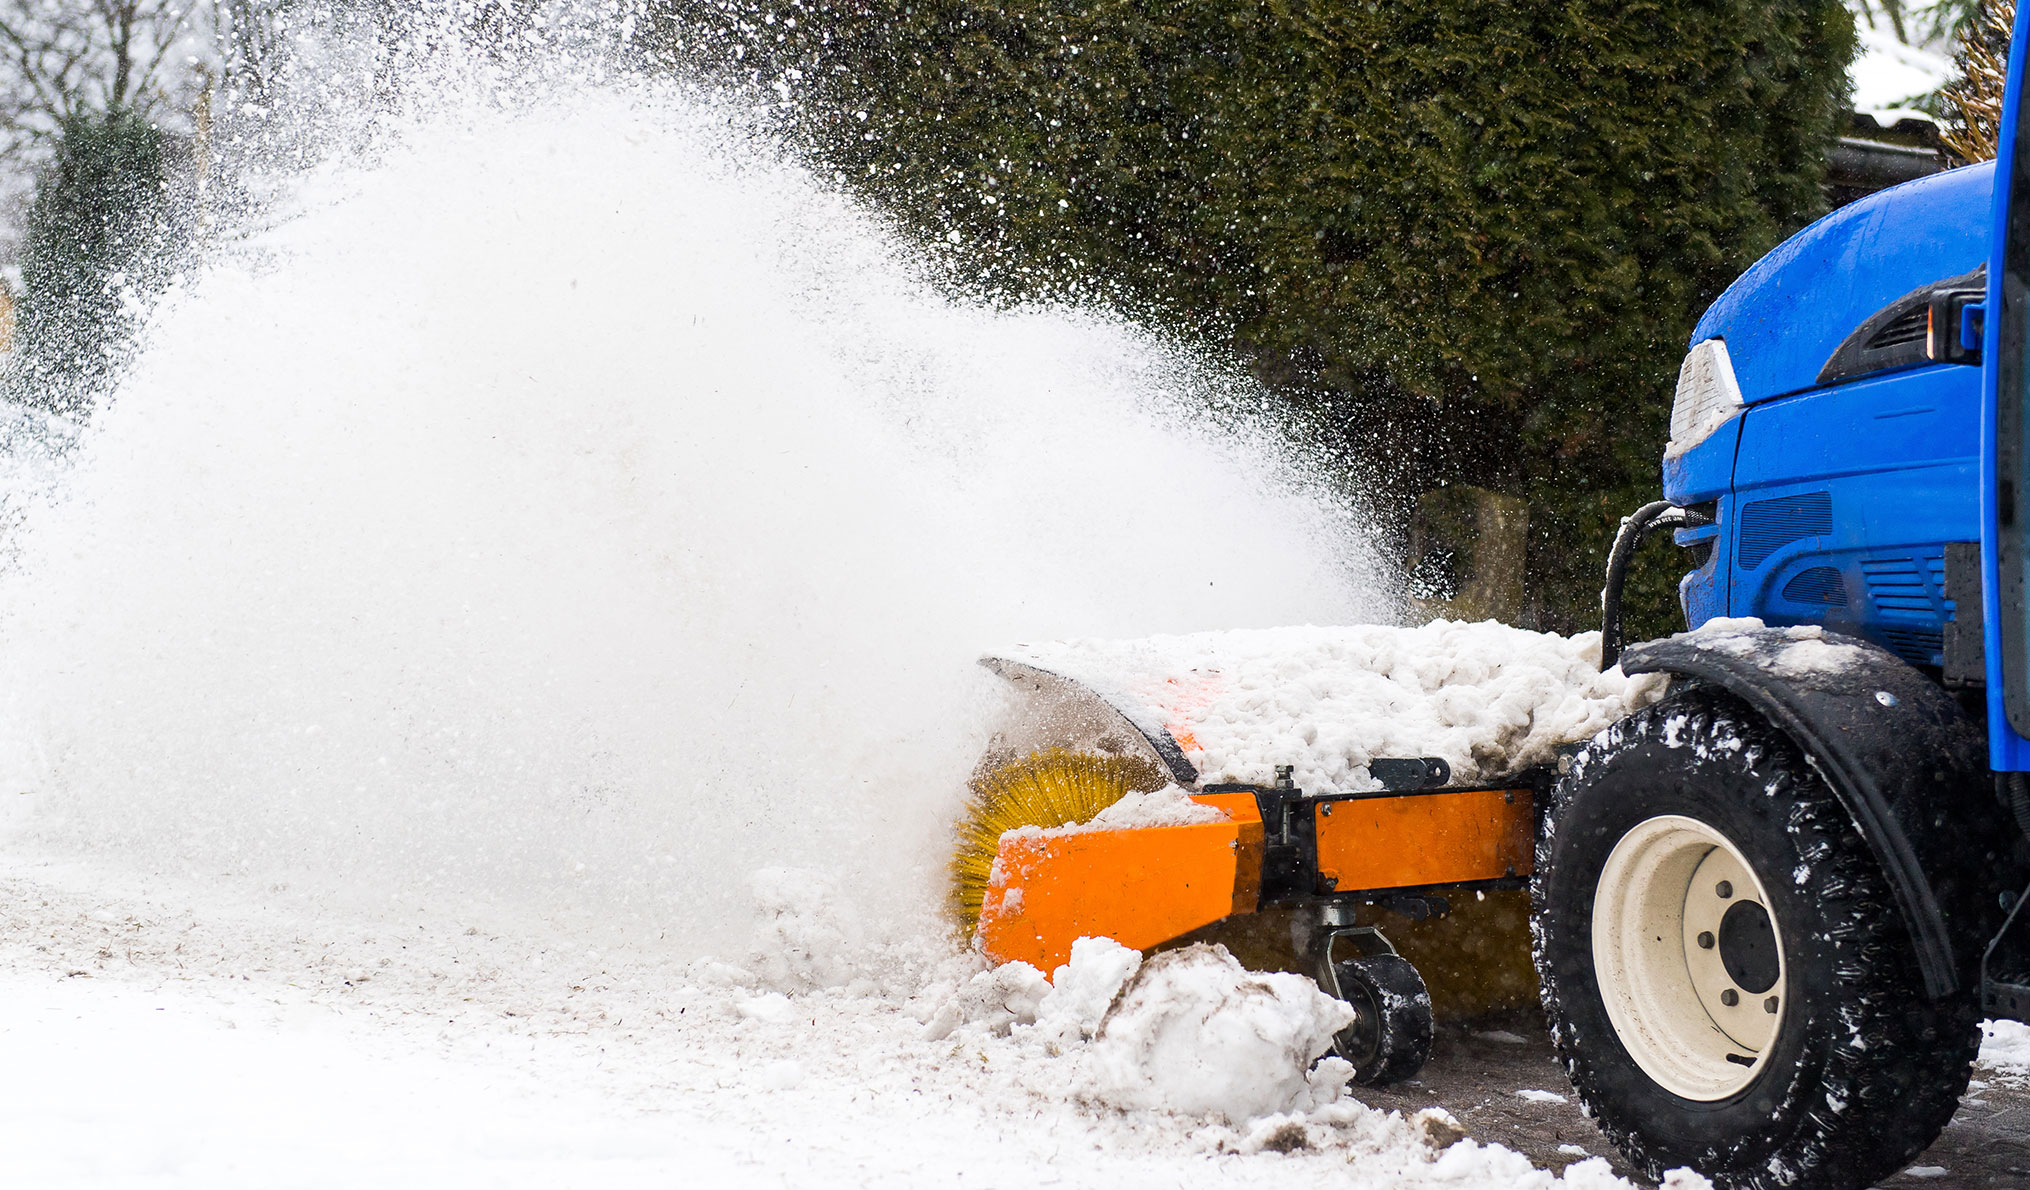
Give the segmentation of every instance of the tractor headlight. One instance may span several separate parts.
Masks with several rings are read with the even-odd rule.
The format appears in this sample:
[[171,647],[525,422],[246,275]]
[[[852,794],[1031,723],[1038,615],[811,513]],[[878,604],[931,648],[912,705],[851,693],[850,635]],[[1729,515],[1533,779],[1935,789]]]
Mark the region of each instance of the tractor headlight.
[[1665,458],[1677,457],[1702,442],[1737,413],[1743,405],[1741,393],[1724,340],[1715,338],[1696,344],[1684,359],[1678,378],[1670,425],[1670,438],[1665,451]]

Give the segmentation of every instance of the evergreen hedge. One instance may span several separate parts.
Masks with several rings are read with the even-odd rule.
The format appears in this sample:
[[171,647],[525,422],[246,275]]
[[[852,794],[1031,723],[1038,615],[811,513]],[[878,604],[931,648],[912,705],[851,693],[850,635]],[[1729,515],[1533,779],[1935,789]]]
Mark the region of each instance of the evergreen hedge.
[[[802,134],[826,162],[936,244],[958,234],[953,260],[977,282],[1014,295],[1099,283],[1179,329],[1240,350],[1291,405],[1317,414],[1365,459],[1362,479],[1400,501],[1442,483],[1471,482],[1526,497],[1532,508],[1528,620],[1562,630],[1595,624],[1600,569],[1616,518],[1655,493],[1674,377],[1697,314],[1743,267],[1822,210],[1822,159],[1840,124],[1854,28],[1839,0],[1458,3],[1450,0],[1095,0],[665,0],[643,36],[662,55],[739,62],[768,81],[792,80]],[[1635,602],[1662,631],[1676,570],[1650,564]]]
[[161,131],[140,115],[125,109],[65,120],[60,128],[52,159],[40,174],[27,218],[21,257],[23,292],[18,309],[15,361],[7,376],[9,396],[22,403],[70,416],[82,416],[111,383],[130,351],[138,301],[159,289],[162,258],[175,248],[178,229],[170,188],[169,148]]

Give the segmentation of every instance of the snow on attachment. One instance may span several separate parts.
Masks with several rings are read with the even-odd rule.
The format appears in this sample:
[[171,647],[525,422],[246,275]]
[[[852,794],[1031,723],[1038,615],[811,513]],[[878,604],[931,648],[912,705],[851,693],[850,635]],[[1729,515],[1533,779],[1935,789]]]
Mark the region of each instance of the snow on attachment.
[[1089,688],[1137,725],[1160,724],[1202,782],[1270,783],[1277,765],[1292,765],[1296,784],[1311,793],[1379,789],[1367,768],[1374,757],[1443,757],[1457,782],[1484,780],[1552,759],[1557,747],[1584,739],[1661,695],[1662,678],[1598,671],[1599,633],[1566,637],[1489,623],[1439,621],[1413,628],[1384,626],[1298,627],[1161,636],[1129,641],[1080,640],[1019,646],[1002,657]]

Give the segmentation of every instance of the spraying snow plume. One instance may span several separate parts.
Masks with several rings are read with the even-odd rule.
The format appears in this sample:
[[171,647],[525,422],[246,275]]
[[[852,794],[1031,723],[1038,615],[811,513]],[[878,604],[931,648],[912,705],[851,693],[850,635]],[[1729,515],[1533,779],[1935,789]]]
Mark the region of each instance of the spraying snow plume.
[[376,133],[370,154],[281,182],[283,217],[169,292],[138,362],[8,542],[16,557],[0,584],[0,739],[34,835],[168,873],[283,878],[355,900],[543,917],[606,939],[655,939],[703,953],[745,937],[756,871],[815,869],[877,922],[926,911],[961,788],[1000,694],[972,658],[1014,640],[1386,617],[1356,516],[1283,456],[1268,430],[1209,412],[1258,399],[1234,377],[1102,312],[988,308],[941,293],[872,215],[771,148],[732,103],[635,84],[454,94]]

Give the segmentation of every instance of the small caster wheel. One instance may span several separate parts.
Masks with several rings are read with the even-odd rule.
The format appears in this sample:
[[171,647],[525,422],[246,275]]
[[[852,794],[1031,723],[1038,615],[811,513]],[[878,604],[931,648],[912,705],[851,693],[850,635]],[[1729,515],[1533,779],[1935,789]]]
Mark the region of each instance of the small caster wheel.
[[1415,1077],[1429,1057],[1433,1036],[1433,1015],[1429,993],[1423,980],[1410,961],[1390,952],[1344,959],[1332,965],[1338,996],[1355,1010],[1355,1020],[1335,1035],[1335,1051],[1354,1066],[1354,1081],[1363,1085],[1384,1085]]

